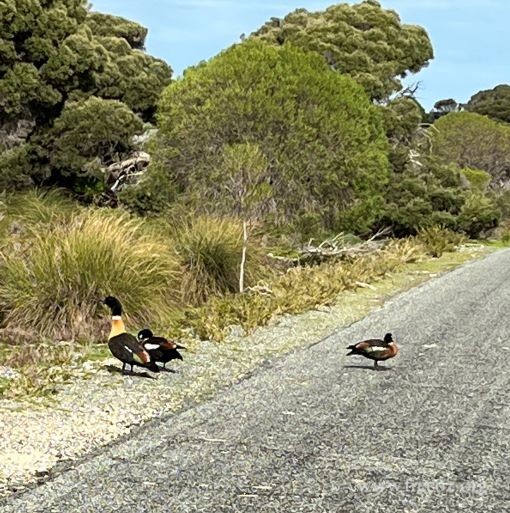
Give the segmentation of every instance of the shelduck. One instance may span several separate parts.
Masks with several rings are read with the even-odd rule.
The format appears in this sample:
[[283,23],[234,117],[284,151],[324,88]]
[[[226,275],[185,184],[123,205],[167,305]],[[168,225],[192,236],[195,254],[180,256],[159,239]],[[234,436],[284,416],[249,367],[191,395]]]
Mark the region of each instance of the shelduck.
[[163,337],[155,336],[150,329],[143,329],[138,334],[138,340],[149,354],[154,361],[163,363],[163,368],[166,368],[166,363],[174,359],[180,359],[182,362],[183,358],[177,349],[186,349],[185,347],[178,344]]
[[368,339],[349,346],[346,348],[351,350],[346,356],[355,355],[359,355],[374,360],[374,369],[377,370],[379,361],[383,361],[395,357],[397,354],[399,349],[395,342],[391,333],[387,333],[383,340],[379,339]]
[[122,307],[120,301],[116,298],[112,296],[108,296],[102,302],[110,308],[112,316],[111,323],[111,330],[108,339],[108,345],[112,354],[123,363],[122,369],[122,373],[126,374],[126,365],[130,365],[132,373],[134,365],[146,368],[154,372],[159,372],[159,368],[149,354],[133,335],[127,333],[122,318]]

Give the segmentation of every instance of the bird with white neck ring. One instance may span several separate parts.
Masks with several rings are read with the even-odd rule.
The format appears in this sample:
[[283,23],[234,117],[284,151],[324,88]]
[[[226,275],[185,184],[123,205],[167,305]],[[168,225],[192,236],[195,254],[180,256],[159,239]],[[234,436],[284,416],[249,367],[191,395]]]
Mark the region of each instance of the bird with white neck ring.
[[112,316],[111,321],[111,330],[108,339],[108,345],[112,355],[123,363],[122,369],[122,373],[126,374],[126,365],[130,365],[132,373],[133,365],[146,368],[154,372],[159,372],[159,368],[151,358],[149,354],[133,335],[127,333],[122,317],[122,306],[119,300],[112,296],[107,296],[102,302],[110,308]]

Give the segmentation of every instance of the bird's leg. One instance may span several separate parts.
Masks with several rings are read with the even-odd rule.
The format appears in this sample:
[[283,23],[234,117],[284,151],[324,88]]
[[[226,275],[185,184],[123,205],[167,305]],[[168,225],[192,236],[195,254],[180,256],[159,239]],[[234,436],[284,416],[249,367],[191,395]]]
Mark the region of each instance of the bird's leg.
[[127,363],[123,362],[122,371],[123,376],[125,374],[125,370],[126,364]]
[[374,370],[379,370],[378,365],[378,364],[377,360],[374,360]]

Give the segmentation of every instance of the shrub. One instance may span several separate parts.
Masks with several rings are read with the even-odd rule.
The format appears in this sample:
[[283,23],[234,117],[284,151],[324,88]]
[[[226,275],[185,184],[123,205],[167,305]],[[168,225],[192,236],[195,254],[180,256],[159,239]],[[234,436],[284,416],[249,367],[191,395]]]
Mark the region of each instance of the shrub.
[[510,176],[510,164],[508,156],[510,151],[510,127],[505,123],[500,123],[482,115],[470,112],[454,112],[443,116],[434,123],[434,130],[430,131],[433,143],[432,148],[434,154],[443,164],[454,164],[461,168],[467,168],[485,171],[490,174],[492,185],[496,186],[507,181]]
[[493,201],[489,198],[478,193],[472,193],[468,195],[465,203],[462,208],[459,218],[459,228],[471,238],[477,238],[484,235],[485,232],[497,226],[501,217],[501,213]]
[[428,254],[433,257],[436,258],[440,257],[443,253],[453,251],[463,242],[464,238],[461,234],[456,233],[444,227],[438,226],[434,226],[419,230],[415,240],[420,244],[422,244]]
[[400,269],[404,264],[418,260],[425,253],[422,244],[415,240],[396,241],[389,244],[385,249],[355,258],[311,267],[303,266],[292,268],[282,275],[271,281],[270,289],[236,296],[230,295],[222,298],[214,297],[201,307],[189,310],[183,323],[187,327],[192,326],[196,335],[204,339],[223,340],[229,326],[241,324],[248,331],[265,324],[275,315],[285,313],[299,313],[318,306],[331,304],[342,291],[356,289],[361,284],[373,281],[389,272]]
[[99,210],[91,210],[74,215],[69,223],[45,227],[39,225],[31,231],[29,242],[21,252],[11,248],[5,248],[1,256],[0,297],[0,308],[4,315],[3,324],[37,332],[44,335],[60,338],[82,337],[96,335],[101,323],[96,319],[99,312],[99,299],[110,293],[120,298],[130,319],[137,323],[156,323],[170,315],[171,307],[178,298],[176,275],[178,261],[165,241],[145,231],[142,221],[130,219],[127,215]]
[[[331,230],[365,231],[374,219],[388,174],[388,147],[379,110],[369,101],[361,87],[351,79],[333,72],[320,56],[288,46],[274,47],[253,40],[229,49],[208,62],[187,71],[183,79],[175,82],[164,91],[159,107],[159,131],[154,141],[153,160],[148,172],[158,177],[152,181],[149,176],[143,185],[149,206],[161,193],[147,186],[164,183],[160,175],[167,173],[170,199],[175,193],[184,197],[189,204],[203,212],[225,213],[231,177],[221,171],[226,150],[239,145],[257,145],[260,150],[260,161],[268,164],[263,173],[272,189],[272,198],[266,214],[277,224],[292,225],[304,214],[320,213],[321,224]],[[133,193],[139,209],[141,198]]]
[[467,179],[469,183],[471,188],[476,191],[482,193],[487,190],[487,188],[491,180],[491,175],[483,170],[468,168],[463,168],[461,171],[463,176]]

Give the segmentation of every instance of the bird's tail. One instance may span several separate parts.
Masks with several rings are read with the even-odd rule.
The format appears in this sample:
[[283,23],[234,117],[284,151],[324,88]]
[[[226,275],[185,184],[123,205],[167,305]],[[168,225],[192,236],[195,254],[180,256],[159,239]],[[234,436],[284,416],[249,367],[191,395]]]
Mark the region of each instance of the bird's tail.
[[181,354],[176,350],[175,352],[178,359],[181,359],[179,360],[183,361],[183,358]]

